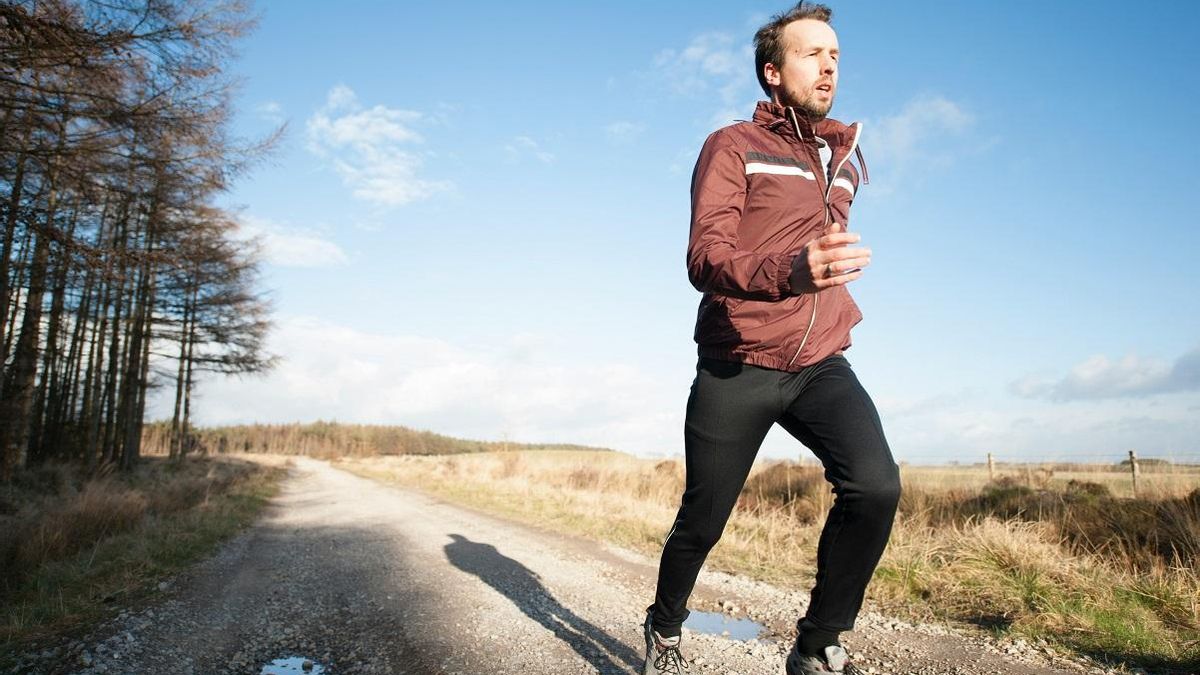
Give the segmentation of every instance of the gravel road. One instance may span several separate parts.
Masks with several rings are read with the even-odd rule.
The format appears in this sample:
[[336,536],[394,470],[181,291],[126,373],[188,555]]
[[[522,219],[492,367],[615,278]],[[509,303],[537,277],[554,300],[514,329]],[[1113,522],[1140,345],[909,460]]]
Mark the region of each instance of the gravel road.
[[[657,561],[610,546],[530,528],[442,502],[436,498],[363,479],[316,460],[297,457],[278,497],[269,504],[259,522],[211,557],[161,586],[162,598],[150,606],[123,613],[85,638],[26,657],[22,673],[206,674],[211,673],[636,673],[640,665],[642,611],[652,598]],[[872,673],[935,675],[1022,675],[1111,671],[1086,666],[1035,643],[996,641],[943,628],[892,620],[868,609],[843,640],[861,667]],[[685,629],[684,654],[694,662],[689,672],[779,675],[796,616],[803,611],[806,595],[731,576],[704,571],[691,607],[759,622],[765,629],[761,638],[747,641]]]

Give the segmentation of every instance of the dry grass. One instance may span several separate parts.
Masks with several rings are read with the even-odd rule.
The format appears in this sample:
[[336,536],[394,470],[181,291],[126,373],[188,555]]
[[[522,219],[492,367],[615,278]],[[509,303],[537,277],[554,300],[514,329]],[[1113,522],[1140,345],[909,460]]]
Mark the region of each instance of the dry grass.
[[[889,609],[912,617],[946,619],[999,631],[1048,638],[1066,647],[1118,662],[1196,671],[1200,654],[1200,473],[1192,474],[1191,493],[1184,481],[1163,498],[1136,500],[1113,497],[1105,483],[1079,480],[1095,474],[1076,468],[1059,490],[1045,472],[994,483],[952,483],[947,472],[907,469],[904,473],[904,494],[893,537],[868,594]],[[422,488],[454,500],[525,521],[616,543],[656,557],[675,515],[684,480],[682,462],[643,460],[615,453],[569,452],[509,452],[439,457],[354,458],[342,460],[343,466],[363,475]],[[711,568],[743,574],[791,588],[807,589],[811,584],[817,537],[833,496],[818,467],[776,462],[756,465],[723,537],[705,563]]]
[[14,482],[0,489],[0,667],[9,653],[43,638],[68,632],[109,612],[116,600],[135,601],[160,579],[186,566],[251,521],[283,475],[282,461],[256,457],[254,462],[234,458],[209,459],[195,458],[176,465],[162,458],[145,458],[133,473],[89,478],[70,465],[49,465],[20,474]]
[[[1071,481],[1094,483],[1105,486],[1113,496],[1133,497],[1133,483],[1129,467],[1116,464],[1051,463],[1023,465],[1001,463],[996,465],[994,479],[983,465],[942,466],[902,466],[905,483],[918,486],[928,492],[980,489],[993,480],[1009,479],[1033,487],[1057,490],[1064,489]],[[1142,496],[1167,497],[1182,497],[1200,486],[1200,466],[1181,464],[1156,465],[1152,463],[1142,463],[1138,480],[1138,489]]]

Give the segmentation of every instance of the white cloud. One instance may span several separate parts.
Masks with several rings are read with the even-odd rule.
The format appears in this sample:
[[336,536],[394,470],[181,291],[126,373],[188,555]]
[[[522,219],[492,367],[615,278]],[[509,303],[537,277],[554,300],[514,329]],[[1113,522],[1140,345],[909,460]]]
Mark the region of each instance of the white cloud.
[[348,262],[347,256],[337,244],[322,237],[319,233],[308,230],[287,227],[266,219],[252,216],[245,216],[239,219],[239,236],[248,239],[256,239],[261,243],[266,260],[271,264],[284,267],[316,268],[338,266]]
[[891,192],[904,182],[926,173],[931,166],[948,166],[958,156],[971,150],[968,146],[969,134],[975,123],[974,116],[962,105],[940,95],[918,96],[907,102],[899,112],[878,118],[865,120],[862,142],[863,150],[877,180],[871,182],[876,191]]
[[[444,340],[405,335],[367,332],[313,317],[280,317],[267,349],[284,357],[269,375],[237,378],[205,377],[198,387],[195,412],[199,424],[306,421],[330,418],[349,423],[399,424],[461,437],[534,442],[568,442],[610,447],[635,452],[681,452],[682,404],[673,389],[633,366],[590,359],[576,363],[549,363],[537,354],[547,338],[523,334],[492,350],[468,349]],[[168,395],[150,415],[169,414]]]
[[282,106],[278,102],[272,101],[266,101],[256,106],[255,111],[261,119],[276,125],[284,122],[285,118],[283,114]]
[[1027,398],[1042,398],[1058,401],[1066,401],[1130,397],[1144,397],[1167,393],[1200,389],[1200,346],[1180,356],[1172,363],[1156,359],[1139,357],[1131,354],[1115,361],[1103,355],[1093,356],[1073,367],[1069,373],[1058,379],[1042,376],[1028,376],[1012,383],[1010,387],[1014,393]]
[[553,163],[555,159],[555,155],[543,149],[539,143],[529,136],[522,135],[514,138],[512,141],[505,145],[505,150],[510,162],[519,162],[524,156],[531,156],[545,164],[549,164]]
[[354,91],[343,85],[337,85],[329,92],[326,102],[307,122],[308,146],[312,152],[329,160],[356,198],[386,206],[396,206],[427,198],[450,187],[450,182],[424,179],[418,175],[423,162],[421,156],[407,148],[423,143],[423,137],[413,128],[425,118],[419,112],[376,105],[370,108],[363,107]]
[[345,85],[339,84],[332,88],[327,95],[326,108],[333,111],[342,110],[355,110],[360,107],[358,103],[357,96],[352,89]]
[[919,149],[923,151],[923,146],[941,134],[958,134],[967,130],[973,123],[974,119],[962,106],[942,96],[927,96],[912,99],[897,113],[875,121],[872,142],[873,151],[890,160],[912,156]]
[[688,45],[680,49],[664,49],[654,58],[653,69],[655,84],[675,94],[704,101],[702,110],[711,110],[705,122],[711,129],[726,125],[737,119],[746,119],[752,114],[755,101],[762,96],[754,72],[753,48],[748,41],[735,40],[732,35],[722,32],[707,32],[694,37]]
[[644,124],[621,120],[609,124],[605,126],[604,130],[606,138],[611,142],[619,144],[629,143],[637,139],[645,130]]
[[709,32],[695,36],[689,44],[681,49],[664,49],[655,57],[654,64],[657,70],[667,78],[667,85],[678,93],[690,95],[704,94],[732,81],[745,78],[741,70],[743,66],[749,75],[753,74],[753,66],[746,66],[746,57],[750,57],[749,63],[753,64],[753,53],[749,45],[735,46],[733,36],[722,32]]
[[1157,400],[1125,399],[1081,401],[1052,406],[1039,401],[1002,398],[977,392],[956,392],[919,401],[889,401],[881,397],[877,401],[887,438],[897,459],[921,463],[935,463],[956,460],[968,463],[985,461],[988,451],[1000,461],[1048,462],[1063,461],[1099,462],[1118,461],[1132,448],[1144,456],[1173,457],[1178,461],[1200,461],[1200,448],[1195,441],[1200,435],[1200,418],[1188,409],[1196,403],[1194,394],[1178,393]]

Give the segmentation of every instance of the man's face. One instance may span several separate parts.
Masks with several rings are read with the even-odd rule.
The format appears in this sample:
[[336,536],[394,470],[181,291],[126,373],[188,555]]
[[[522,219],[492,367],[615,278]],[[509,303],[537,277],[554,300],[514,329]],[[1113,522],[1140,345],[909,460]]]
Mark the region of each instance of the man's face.
[[782,105],[794,107],[812,121],[822,119],[830,112],[837,88],[839,48],[836,34],[826,22],[810,19],[803,19],[787,24],[782,35],[786,54],[782,65],[767,63],[764,68],[767,83],[771,86],[774,101]]

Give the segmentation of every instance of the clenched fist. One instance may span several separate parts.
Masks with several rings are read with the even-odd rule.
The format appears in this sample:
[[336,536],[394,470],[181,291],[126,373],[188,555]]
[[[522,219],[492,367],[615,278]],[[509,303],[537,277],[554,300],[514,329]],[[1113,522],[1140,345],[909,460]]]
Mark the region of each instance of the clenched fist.
[[829,287],[846,284],[862,276],[864,268],[870,263],[871,251],[866,248],[849,246],[860,241],[860,234],[847,232],[842,224],[834,222],[829,233],[811,242],[802,249],[792,262],[792,270],[789,278],[793,295],[814,292]]

